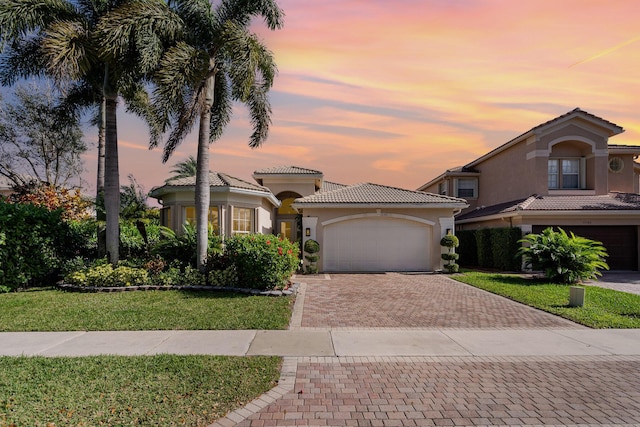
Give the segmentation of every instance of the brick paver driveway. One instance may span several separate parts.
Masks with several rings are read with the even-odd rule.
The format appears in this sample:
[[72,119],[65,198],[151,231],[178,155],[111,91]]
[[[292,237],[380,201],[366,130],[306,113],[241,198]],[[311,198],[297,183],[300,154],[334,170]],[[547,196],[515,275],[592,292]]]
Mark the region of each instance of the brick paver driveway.
[[392,361],[374,362],[365,361],[341,362],[335,360],[298,362],[296,381],[294,390],[260,412],[241,422],[238,426],[291,426],[298,425],[321,426],[484,426],[509,425],[545,426],[576,425],[592,426],[613,425],[640,426],[640,361],[618,357],[534,358],[443,358],[439,359],[401,358]]
[[[640,426],[640,356],[544,356],[504,357],[407,357],[285,358],[282,381],[288,385],[284,392],[246,411],[237,425],[242,427],[283,426],[475,426],[513,425],[534,426],[600,426],[605,425]],[[299,327],[304,328],[501,328],[568,328],[581,326],[436,275],[377,274],[373,275],[332,275],[330,280],[309,281],[304,292],[304,308]]]
[[333,328],[348,327],[440,328],[521,328],[560,327],[565,328],[580,327],[574,323],[455,281],[443,275],[386,273],[388,274],[374,274],[330,275],[330,280],[310,280],[306,287],[301,327],[329,327]]

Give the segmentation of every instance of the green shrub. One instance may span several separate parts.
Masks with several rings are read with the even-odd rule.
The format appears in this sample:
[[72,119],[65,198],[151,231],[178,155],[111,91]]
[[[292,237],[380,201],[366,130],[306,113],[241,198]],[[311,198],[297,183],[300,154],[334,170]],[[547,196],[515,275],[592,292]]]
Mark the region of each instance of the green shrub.
[[490,229],[490,234],[492,267],[505,271],[520,271],[522,260],[520,255],[518,255],[518,251],[521,246],[519,242],[522,237],[522,233],[520,228],[506,227],[501,228],[494,228]]
[[13,290],[20,287],[41,284],[49,284],[57,279],[58,270],[64,261],[73,255],[73,245],[72,234],[67,223],[62,220],[62,210],[50,211],[45,208],[29,204],[9,204],[0,199],[0,229],[2,233],[0,248],[0,285]]
[[441,254],[441,258],[448,262],[444,266],[448,273],[453,273],[458,272],[460,266],[453,261],[458,259],[459,255],[454,252],[455,248],[459,246],[459,239],[455,235],[451,234],[447,234],[440,239],[440,245],[447,248],[448,252]]
[[608,256],[606,250],[600,242],[577,236],[572,233],[568,235],[564,230],[560,229],[556,232],[550,227],[537,234],[528,234],[519,242],[528,245],[520,247],[519,254],[523,256],[527,265],[532,265],[534,269],[540,269],[544,271],[547,278],[556,283],[574,283],[587,279],[592,279],[601,275],[598,269],[609,269],[604,259]]
[[141,268],[135,268],[121,265],[115,268],[110,264],[102,264],[68,274],[65,278],[66,283],[78,286],[87,287],[117,287],[140,286],[151,284],[147,271]]
[[493,254],[491,246],[491,230],[487,228],[483,228],[475,231],[476,241],[478,266],[485,268],[493,268]]
[[475,230],[462,230],[456,231],[456,235],[459,239],[459,248],[457,252],[460,256],[460,264],[464,266],[478,266],[478,253],[475,234]]
[[[197,234],[195,226],[187,222],[183,227],[183,234],[178,234],[166,227],[159,227],[159,240],[151,246],[151,255],[157,255],[168,261],[179,261],[183,267],[189,266],[196,266],[197,240]],[[209,259],[222,253],[222,241],[219,235],[215,234],[211,227],[208,234],[209,238],[207,257]]]
[[312,239],[309,239],[305,242],[304,247],[304,252],[306,252],[310,254],[314,254],[320,251],[320,246],[318,242]]
[[284,287],[298,266],[298,254],[299,250],[297,245],[284,238],[271,235],[253,234],[249,235],[234,235],[225,241],[226,252],[236,269],[239,287],[267,290],[276,289]]
[[305,272],[308,274],[314,274],[318,273],[317,262],[319,258],[318,252],[320,251],[320,246],[318,242],[312,239],[310,239],[305,242],[304,247],[304,251],[307,255],[303,256],[308,262],[309,264],[305,266]]

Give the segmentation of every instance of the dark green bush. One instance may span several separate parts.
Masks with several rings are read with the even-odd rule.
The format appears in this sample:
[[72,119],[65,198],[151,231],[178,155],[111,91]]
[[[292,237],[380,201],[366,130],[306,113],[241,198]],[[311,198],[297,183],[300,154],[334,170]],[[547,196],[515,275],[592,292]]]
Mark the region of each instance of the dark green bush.
[[320,246],[318,242],[312,239],[309,239],[305,242],[304,247],[304,252],[311,254],[314,254],[320,251]]
[[27,286],[49,284],[57,279],[59,269],[66,259],[72,258],[74,252],[73,243],[73,236],[67,223],[62,220],[62,210],[50,211],[43,207],[39,207],[31,204],[11,204],[0,200],[0,229],[2,233],[0,247],[0,286],[11,289]]
[[270,235],[253,234],[249,235],[235,235],[225,240],[225,248],[227,253],[236,269],[239,287],[267,290],[283,288],[296,270],[299,260],[298,256],[299,250],[297,244],[291,242],[287,239]]
[[485,268],[493,268],[493,252],[491,246],[491,229],[485,228],[483,229],[476,230],[475,237],[476,235],[476,241],[478,266]]
[[[159,238],[156,243],[152,246],[150,251],[152,255],[156,255],[161,257],[167,261],[178,261],[182,267],[191,266],[196,267],[197,242],[195,226],[187,222],[183,227],[183,234],[178,234],[166,227],[159,227]],[[222,239],[209,228],[209,235],[208,253],[207,258],[210,259],[222,253]]]
[[587,279],[592,279],[601,275],[598,269],[609,269],[604,259],[608,256],[606,250],[600,242],[576,236],[571,232],[569,236],[562,228],[556,232],[550,227],[539,234],[529,234],[519,241],[527,246],[520,247],[519,254],[523,256],[528,265],[533,265],[534,268],[543,270],[547,278],[554,282],[561,283],[574,283]]
[[478,266],[478,254],[476,242],[475,231],[473,230],[460,230],[455,232],[459,240],[459,245],[457,252],[460,257],[460,264],[467,267]]
[[491,231],[491,244],[493,267],[504,271],[519,271],[521,268],[522,257],[518,255],[518,251],[521,246],[519,242],[522,237],[522,233],[520,228],[492,228]]

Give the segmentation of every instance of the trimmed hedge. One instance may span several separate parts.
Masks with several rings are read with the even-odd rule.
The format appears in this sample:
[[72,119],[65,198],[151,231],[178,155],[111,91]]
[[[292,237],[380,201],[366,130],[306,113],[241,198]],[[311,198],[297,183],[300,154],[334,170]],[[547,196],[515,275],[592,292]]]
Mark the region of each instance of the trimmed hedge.
[[486,228],[475,230],[465,230],[457,231],[456,234],[460,241],[460,245],[457,251],[460,255],[460,265],[467,267],[477,267],[502,270],[505,271],[519,271],[521,268],[521,256],[518,255],[518,251],[521,245],[519,241],[522,237],[521,229],[516,227],[505,227],[503,228]]

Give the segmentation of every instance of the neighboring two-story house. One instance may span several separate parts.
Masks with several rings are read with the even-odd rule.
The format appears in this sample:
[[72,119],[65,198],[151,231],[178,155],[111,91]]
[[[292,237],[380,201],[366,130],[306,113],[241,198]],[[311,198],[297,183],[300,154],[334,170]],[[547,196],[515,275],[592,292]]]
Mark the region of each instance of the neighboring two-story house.
[[622,127],[578,108],[538,126],[461,167],[450,169],[421,186],[418,190],[456,197],[464,198],[470,206],[456,216],[456,229],[477,229],[487,227],[520,227],[524,233],[538,233],[548,226],[560,227],[581,236],[601,241],[608,250],[609,256],[607,260],[612,270],[638,270],[639,262],[640,197],[639,180],[640,165],[635,161],[640,154],[640,146],[609,145],[609,138],[624,132]]

